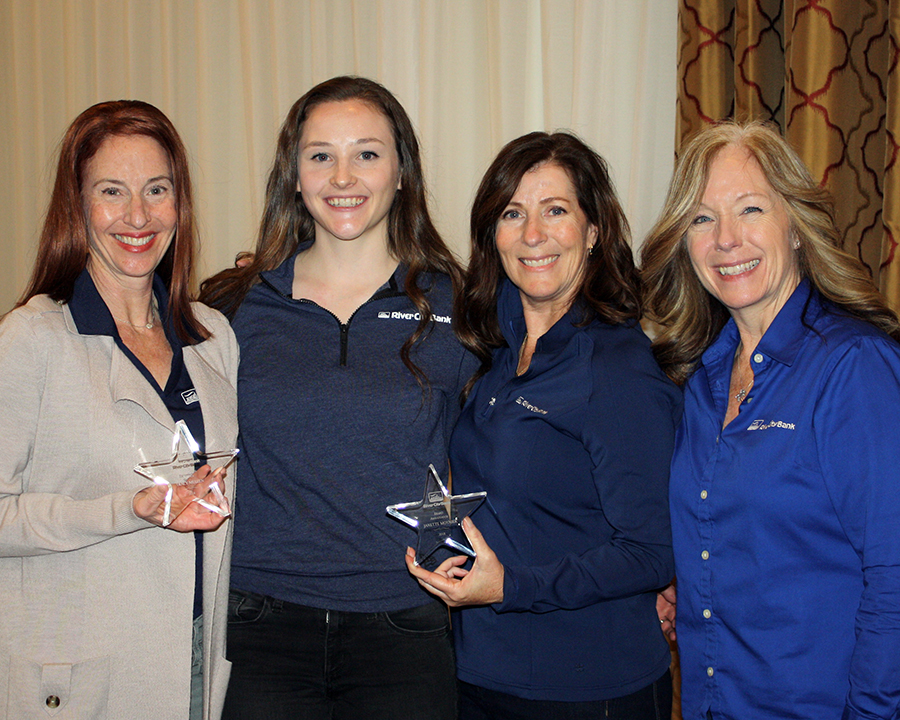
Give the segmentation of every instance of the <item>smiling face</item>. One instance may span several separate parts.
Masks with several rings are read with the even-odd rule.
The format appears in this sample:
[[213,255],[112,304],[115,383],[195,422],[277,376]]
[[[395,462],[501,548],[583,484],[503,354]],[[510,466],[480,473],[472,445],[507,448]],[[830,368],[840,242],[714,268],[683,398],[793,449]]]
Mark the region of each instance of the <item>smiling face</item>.
[[315,220],[316,240],[340,240],[373,239],[387,244],[387,217],[400,183],[399,159],[389,121],[381,112],[358,100],[322,103],[312,109],[303,125],[298,162],[299,180],[298,187],[305,206]]
[[762,335],[801,280],[796,253],[792,247],[792,234],[790,221],[781,198],[770,185],[758,163],[743,147],[729,145],[722,149],[710,165],[709,178],[698,209],[686,236],[688,252],[694,269],[704,287],[726,307],[741,327]]
[[597,228],[590,225],[578,202],[576,192],[568,173],[559,165],[547,163],[526,172],[496,226],[496,245],[505,273],[518,288],[526,310],[544,312],[558,318],[568,310],[581,284],[589,251],[597,237]]
[[142,135],[110,136],[103,142],[94,156],[86,163],[82,187],[83,202],[89,240],[89,267],[95,281],[129,287],[146,287],[175,235],[177,219],[176,201],[171,166],[167,153],[156,140]]

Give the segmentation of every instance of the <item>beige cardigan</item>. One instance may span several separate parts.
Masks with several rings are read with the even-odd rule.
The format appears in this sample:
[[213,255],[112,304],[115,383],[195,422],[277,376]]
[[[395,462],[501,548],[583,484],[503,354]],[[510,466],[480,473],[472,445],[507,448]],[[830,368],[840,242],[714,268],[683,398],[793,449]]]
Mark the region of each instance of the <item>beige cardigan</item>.
[[[133,514],[132,497],[147,483],[132,470],[137,462],[166,458],[171,452],[174,423],[156,392],[108,336],[79,335],[67,306],[40,295],[0,321],[0,720],[55,718],[62,720],[182,720],[188,717],[195,545],[193,536],[153,526]],[[214,335],[208,341],[184,348],[184,360],[202,403],[207,447],[211,450],[235,447],[237,345],[227,321],[216,311],[196,304],[197,317]],[[231,667],[224,656],[232,522],[203,537],[204,693],[204,718],[219,718]],[[233,465],[226,480],[230,499],[234,498],[236,472]]]

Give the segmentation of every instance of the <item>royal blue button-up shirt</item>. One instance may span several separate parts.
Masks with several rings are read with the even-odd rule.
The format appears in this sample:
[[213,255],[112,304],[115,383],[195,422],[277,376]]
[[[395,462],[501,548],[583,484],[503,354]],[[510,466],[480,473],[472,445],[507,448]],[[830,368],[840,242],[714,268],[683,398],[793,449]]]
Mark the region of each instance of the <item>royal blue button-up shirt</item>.
[[740,338],[732,320],[708,350],[685,388],[685,417],[679,429],[672,467],[670,495],[678,587],[677,625],[683,676],[683,711],[685,719],[705,718],[709,708],[717,720],[895,718],[900,704],[900,444],[900,345],[872,326],[829,307],[804,280],[778,314],[751,357],[756,380],[737,417],[723,430],[733,358]]

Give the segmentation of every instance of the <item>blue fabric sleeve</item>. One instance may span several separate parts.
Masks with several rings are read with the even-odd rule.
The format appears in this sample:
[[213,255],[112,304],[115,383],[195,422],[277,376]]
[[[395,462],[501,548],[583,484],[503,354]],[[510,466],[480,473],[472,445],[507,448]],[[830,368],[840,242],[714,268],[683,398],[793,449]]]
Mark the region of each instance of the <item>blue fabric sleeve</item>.
[[[900,348],[881,337],[859,338],[836,358],[834,369],[826,375],[814,418],[819,457],[826,486],[848,539],[861,559],[864,585],[856,619],[857,641],[851,658],[849,691],[843,717],[849,720],[893,717],[900,702],[900,496],[900,465],[898,461],[897,414],[900,409]],[[822,598],[827,609],[828,598]]]
[[592,480],[607,522],[615,529],[611,540],[580,554],[563,554],[555,563],[537,567],[505,566],[503,602],[491,606],[498,612],[522,611],[539,612],[585,607],[604,600],[626,597],[668,585],[674,574],[668,502],[668,479],[676,424],[681,412],[681,392],[661,374],[652,357],[643,345],[626,341],[595,355],[592,366],[593,386],[588,403],[569,424],[589,453],[593,464]]

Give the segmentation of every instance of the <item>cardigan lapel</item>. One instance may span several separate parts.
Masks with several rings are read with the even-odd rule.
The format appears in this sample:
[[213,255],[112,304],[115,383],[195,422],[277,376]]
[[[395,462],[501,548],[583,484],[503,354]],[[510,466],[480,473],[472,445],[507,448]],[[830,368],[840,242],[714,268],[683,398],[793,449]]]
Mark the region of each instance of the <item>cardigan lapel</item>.
[[[93,342],[102,343],[106,354],[110,357],[110,391],[114,402],[123,401],[130,401],[139,405],[159,424],[174,435],[175,429],[174,422],[158,394],[134,365],[118,348],[113,337],[106,335],[81,336]],[[76,336],[80,335],[78,328],[72,316],[71,308],[65,303],[63,313],[64,321],[68,332]]]
[[110,370],[110,389],[114,402],[127,401],[136,403],[141,407],[158,423],[172,433],[176,432],[174,422],[158,393],[128,358],[116,347],[113,338],[99,337],[97,339],[108,344],[108,349],[111,355]]

